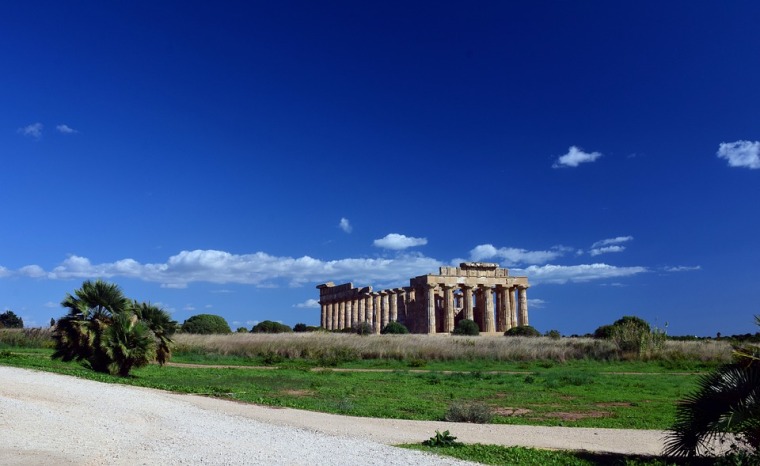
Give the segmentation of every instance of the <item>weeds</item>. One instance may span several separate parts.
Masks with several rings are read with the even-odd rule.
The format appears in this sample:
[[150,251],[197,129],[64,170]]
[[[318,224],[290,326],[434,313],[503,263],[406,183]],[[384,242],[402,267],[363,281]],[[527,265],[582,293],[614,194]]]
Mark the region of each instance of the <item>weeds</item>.
[[455,402],[449,406],[443,420],[450,422],[463,422],[484,424],[490,422],[493,417],[490,407],[480,402]]

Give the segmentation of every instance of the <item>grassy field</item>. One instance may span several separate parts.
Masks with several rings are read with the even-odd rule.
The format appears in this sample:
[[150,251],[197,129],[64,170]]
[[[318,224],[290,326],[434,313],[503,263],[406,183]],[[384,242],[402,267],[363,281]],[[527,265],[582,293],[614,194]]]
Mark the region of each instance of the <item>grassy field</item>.
[[[560,364],[547,361],[492,363],[481,368],[468,368],[468,362],[437,363],[431,368],[388,368],[379,372],[377,360],[364,365],[358,360],[331,368],[321,368],[291,360],[269,364],[272,369],[251,367],[159,367],[155,365],[136,370],[131,378],[122,378],[94,373],[75,364],[50,360],[51,349],[13,349],[0,350],[0,364],[48,370],[98,380],[215,396],[245,402],[359,416],[429,420],[441,420],[452,406],[474,404],[486,408],[494,423],[652,429],[666,429],[673,421],[675,401],[691,391],[700,371],[687,371],[665,367],[659,362],[627,362],[572,361]],[[194,353],[189,359],[196,363],[220,365],[240,363],[240,357],[211,357],[205,361]]]
[[[488,415],[491,423],[649,429],[668,429],[674,420],[675,402],[693,390],[698,376],[730,358],[730,346],[723,342],[669,342],[657,351],[637,354],[622,354],[607,341],[587,339],[421,336],[363,336],[322,333],[277,335],[236,334],[224,336],[176,335],[176,350],[170,366],[161,367],[154,365],[135,370],[131,377],[125,378],[95,373],[75,363],[65,363],[49,358],[52,353],[49,331],[26,329],[22,331],[0,330],[0,364],[51,371],[111,383],[118,383],[199,394],[252,403],[368,417],[431,420],[444,419],[457,409],[474,407]],[[599,464],[656,465],[675,464],[670,459],[599,455],[581,452],[552,452],[526,448],[477,445],[442,447],[405,446],[490,464],[582,465]]]

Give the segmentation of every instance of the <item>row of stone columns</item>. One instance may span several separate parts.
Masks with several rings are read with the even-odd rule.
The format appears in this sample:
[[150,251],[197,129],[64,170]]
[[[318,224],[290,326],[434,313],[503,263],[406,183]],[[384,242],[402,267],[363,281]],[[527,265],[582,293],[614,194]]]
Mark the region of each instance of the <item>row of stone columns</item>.
[[366,293],[350,299],[321,302],[321,327],[330,330],[340,330],[364,322],[371,325],[374,333],[379,333],[389,322],[398,320],[400,301],[405,307],[410,296],[414,296],[414,291],[410,289],[398,288],[376,292]]
[[[475,287],[467,285],[455,285],[428,283],[426,297],[427,333],[436,333],[437,328],[436,315],[437,308],[442,307],[443,313],[443,332],[448,333],[454,331],[455,317],[460,308],[464,319],[476,320],[474,303],[476,299],[480,318],[478,323],[482,332],[503,332],[512,327],[523,325],[529,325],[527,303],[527,285],[517,285],[512,287],[483,285],[479,285]],[[456,296],[454,292],[455,288],[459,288],[462,293]],[[439,288],[442,292],[442,299],[437,300]]]

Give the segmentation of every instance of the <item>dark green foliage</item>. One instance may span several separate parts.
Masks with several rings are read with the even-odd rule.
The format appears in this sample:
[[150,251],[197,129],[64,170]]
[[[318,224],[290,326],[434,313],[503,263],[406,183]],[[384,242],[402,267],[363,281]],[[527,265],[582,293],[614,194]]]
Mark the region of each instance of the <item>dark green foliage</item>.
[[318,331],[321,329],[320,327],[312,326],[307,325],[303,323],[298,323],[293,327],[293,331],[301,333],[302,332],[311,332]]
[[23,320],[10,310],[7,310],[0,315],[0,328],[24,328]]
[[257,324],[252,328],[251,333],[268,333],[272,334],[281,333],[289,333],[293,331],[290,327],[282,323],[266,320]]
[[485,424],[490,422],[493,417],[490,407],[482,403],[476,402],[456,402],[451,404],[448,408],[444,418],[445,421],[454,422],[464,422]]
[[248,329],[244,327],[239,327],[236,329],[236,333],[248,333]]
[[[666,441],[665,454],[690,457],[710,452],[709,443],[715,439],[733,444],[731,456],[724,459],[740,460],[740,464],[760,464],[760,348],[753,346],[735,348],[735,361],[720,367],[711,374],[701,377],[696,391],[678,403],[675,422]],[[755,316],[756,322],[760,326],[760,316]]]
[[206,314],[200,314],[189,317],[181,326],[181,331],[185,333],[198,334],[227,334],[232,333],[228,324],[224,318],[218,315]]
[[559,340],[561,337],[561,333],[557,330],[550,330],[546,332],[545,336],[546,336],[554,340]]
[[96,372],[112,373],[127,377],[132,368],[144,366],[154,359],[163,364],[171,357],[170,337],[176,325],[165,311],[149,304],[128,300],[117,285],[98,280],[85,282],[73,295],[68,294],[61,305],[70,311],[57,322],[52,337],[56,346],[52,358],[67,361],[80,361]]
[[472,320],[468,319],[461,319],[457,324],[452,334],[455,335],[478,336],[480,334],[480,330],[476,322]]
[[533,327],[528,325],[524,325],[526,326],[521,326],[513,327],[507,330],[504,334],[506,336],[515,336],[536,337],[541,335],[540,332]]
[[381,330],[381,334],[407,334],[410,332],[405,325],[399,322],[391,321]]
[[599,339],[611,339],[612,337],[614,328],[613,325],[603,325],[599,327],[594,331],[593,337]]
[[449,431],[447,430],[442,433],[436,429],[434,436],[429,439],[422,442],[423,445],[431,447],[450,447],[454,446],[461,445],[461,443],[455,441],[457,437],[451,435]]
[[367,322],[358,322],[352,327],[350,333],[355,333],[359,335],[366,336],[372,334],[374,331],[373,327]]
[[627,325],[634,326],[639,328],[645,332],[650,332],[651,330],[650,324],[643,319],[636,316],[624,316],[613,323],[613,327],[617,327]]

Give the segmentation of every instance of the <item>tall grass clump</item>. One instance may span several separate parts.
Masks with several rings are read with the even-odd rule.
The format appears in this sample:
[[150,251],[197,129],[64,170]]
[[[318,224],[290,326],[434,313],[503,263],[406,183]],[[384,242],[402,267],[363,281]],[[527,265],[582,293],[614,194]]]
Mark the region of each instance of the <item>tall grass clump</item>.
[[0,348],[5,347],[40,348],[54,348],[54,343],[52,336],[52,330],[49,328],[25,328],[21,329],[0,329]]
[[[574,360],[620,360],[618,347],[613,341],[588,338],[563,338],[558,340],[547,337],[476,337],[441,335],[375,335],[363,336],[347,333],[307,332],[309,333],[203,335],[175,334],[175,354],[212,354],[253,358],[276,355],[286,359],[331,360],[383,359],[405,361],[439,361],[462,360],[518,361],[549,360],[559,362]],[[682,342],[668,341],[656,352],[649,354],[648,359],[679,361],[686,359],[701,361],[730,360],[731,346],[724,342]]]

